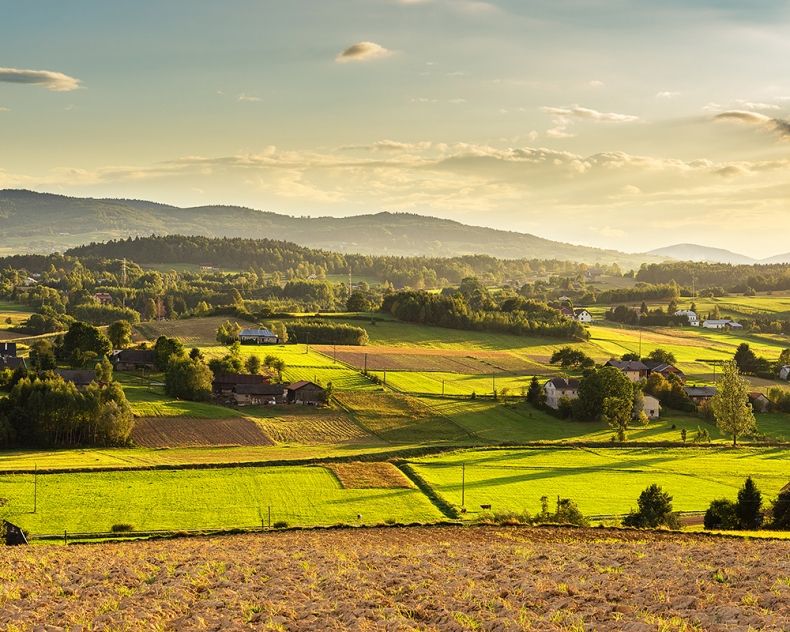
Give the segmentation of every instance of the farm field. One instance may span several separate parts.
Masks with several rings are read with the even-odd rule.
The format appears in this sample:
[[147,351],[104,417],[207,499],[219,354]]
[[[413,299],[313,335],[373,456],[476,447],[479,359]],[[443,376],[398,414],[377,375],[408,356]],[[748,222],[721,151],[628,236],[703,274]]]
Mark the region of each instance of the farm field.
[[190,417],[206,419],[218,419],[238,416],[237,412],[229,408],[204,402],[194,402],[173,398],[165,394],[164,389],[160,382],[144,379],[126,373],[116,372],[115,379],[122,384],[127,399],[135,416],[146,417],[166,416],[175,417]]
[[723,497],[734,498],[747,475],[752,476],[766,499],[774,498],[787,480],[790,449],[769,449],[707,450],[690,448],[684,449],[542,448],[517,450],[497,449],[464,451],[409,460],[417,473],[448,502],[460,506],[462,489],[462,465],[465,466],[465,504],[469,509],[468,518],[475,518],[481,504],[491,504],[493,511],[539,511],[541,496],[572,498],[585,515],[622,514],[635,507],[638,494],[650,484],[657,483],[673,496],[675,511],[705,510],[713,499]]
[[245,446],[266,446],[275,443],[253,420],[241,418],[204,419],[190,417],[144,417],[136,419],[132,435],[132,440],[136,446],[151,448]]
[[98,531],[108,531],[113,524],[122,523],[132,524],[136,530],[223,528],[260,526],[263,519],[268,520],[268,506],[272,508],[272,521],[287,521],[290,525],[375,524],[391,519],[404,522],[438,520],[443,516],[420,491],[409,488],[344,488],[333,471],[321,466],[280,466],[270,467],[51,474],[39,474],[38,479],[38,510],[32,514],[32,474],[0,475],[0,496],[9,500],[3,510],[9,518],[35,534]]
[[25,306],[15,302],[6,300],[0,300],[0,341],[13,340],[26,337],[28,334],[21,333],[10,331],[10,328],[19,326],[28,319],[32,312]]
[[101,627],[109,629],[241,629],[346,630],[350,629],[511,630],[654,630],[787,630],[790,626],[787,604],[790,594],[784,561],[790,556],[790,543],[603,529],[430,527],[426,528],[343,529],[326,532],[289,532],[162,541],[97,544],[93,546],[16,548],[3,554],[13,572],[4,573],[0,627],[10,627],[22,619],[33,629],[57,619],[64,628]]

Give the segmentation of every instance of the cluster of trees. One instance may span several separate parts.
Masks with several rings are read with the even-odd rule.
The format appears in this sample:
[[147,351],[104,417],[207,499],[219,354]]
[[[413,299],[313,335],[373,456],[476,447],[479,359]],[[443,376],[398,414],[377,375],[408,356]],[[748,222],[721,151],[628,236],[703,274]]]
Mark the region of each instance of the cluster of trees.
[[784,349],[780,354],[776,362],[772,362],[766,358],[757,356],[755,352],[751,349],[748,343],[741,343],[735,353],[733,359],[738,368],[741,373],[770,379],[774,378],[781,367],[790,364],[790,349]]
[[437,294],[420,291],[399,291],[385,295],[381,309],[403,321],[460,329],[510,333],[520,335],[542,335],[583,341],[589,338],[589,333],[580,323],[563,317],[558,311],[539,301],[524,298],[514,293],[502,292],[493,297],[477,279],[469,279],[457,289],[450,289]]
[[676,283],[671,281],[657,284],[647,283],[637,283],[634,287],[613,289],[601,292],[597,296],[597,303],[602,304],[623,303],[641,301],[649,301],[677,299],[680,295],[680,289]]
[[732,265],[723,263],[687,262],[669,262],[653,264],[644,264],[636,274],[636,279],[642,282],[654,284],[664,284],[675,283],[684,287],[684,294],[691,295],[692,286],[699,290],[710,289],[714,295],[722,295],[727,291],[741,293],[749,293],[749,291],[777,291],[790,289],[790,265],[779,264]]
[[369,339],[367,332],[364,328],[343,323],[333,323],[322,321],[289,321],[285,323],[288,341],[297,343],[320,344],[365,345]]
[[659,307],[651,310],[643,300],[639,309],[623,305],[614,306],[605,312],[605,319],[615,322],[638,326],[682,326],[689,325],[689,321],[687,316],[676,316],[675,313],[678,309],[678,304],[673,298],[669,304],[666,311]]
[[790,529],[790,490],[783,490],[772,503],[768,512],[764,511],[762,494],[750,476],[738,492],[736,501],[724,498],[712,501],[704,517],[704,525],[705,529],[728,530],[755,530],[764,525],[767,512],[769,519],[767,526],[770,528],[784,530]]

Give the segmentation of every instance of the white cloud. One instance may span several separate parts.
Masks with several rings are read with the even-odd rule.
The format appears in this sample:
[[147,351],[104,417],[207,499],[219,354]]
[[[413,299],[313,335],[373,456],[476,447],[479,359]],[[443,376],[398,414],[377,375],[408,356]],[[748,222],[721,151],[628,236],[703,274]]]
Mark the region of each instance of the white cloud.
[[588,82],[588,86],[593,88],[604,87],[605,85],[606,84],[602,81],[598,80],[591,80]]
[[392,55],[391,51],[376,43],[367,41],[363,41],[348,47],[336,56],[335,61],[341,63],[366,61],[386,57]]
[[714,118],[715,121],[732,121],[755,126],[777,133],[780,137],[790,139],[790,120],[776,118],[772,118],[764,114],[752,111],[736,110],[729,110],[717,114]]
[[10,108],[4,107],[0,107],[0,112],[6,112],[10,111]]
[[680,95],[680,92],[674,91],[661,91],[656,94],[656,98],[667,99],[671,99],[675,97]]
[[588,108],[575,105],[568,107],[560,107],[546,106],[540,109],[552,116],[553,127],[547,130],[546,135],[556,139],[570,138],[575,135],[569,131],[575,120],[585,120],[601,122],[628,123],[638,121],[640,117],[612,112],[603,112]]
[[51,91],[59,92],[77,90],[80,86],[80,80],[62,73],[52,71],[9,68],[4,68],[0,67],[0,82],[28,84],[39,85]]
[[244,94],[246,93],[241,93],[238,97],[238,101],[243,102],[257,102],[261,101],[260,97]]

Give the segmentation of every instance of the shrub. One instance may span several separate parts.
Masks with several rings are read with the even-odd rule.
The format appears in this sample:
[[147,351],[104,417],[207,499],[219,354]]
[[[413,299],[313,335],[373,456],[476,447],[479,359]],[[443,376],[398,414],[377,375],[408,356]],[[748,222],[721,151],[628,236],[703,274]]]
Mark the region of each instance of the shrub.
[[761,525],[763,520],[762,511],[762,498],[760,492],[754,483],[751,477],[748,477],[743,486],[738,493],[737,502],[735,505],[735,511],[739,521],[739,525],[742,529],[751,530],[758,529]]
[[777,498],[773,501],[771,511],[772,519],[771,526],[775,529],[779,529],[786,530],[790,529],[790,488],[779,493]]
[[719,499],[711,502],[709,507],[704,516],[704,529],[733,530],[738,528],[739,523],[735,508],[735,504],[731,501],[727,499]]
[[652,484],[641,493],[637,502],[639,511],[630,513],[623,521],[623,525],[639,528],[654,528],[665,526],[671,529],[679,529],[679,522],[672,510],[672,497],[658,485]]
[[276,529],[283,529],[288,528],[289,524],[285,521],[276,521],[271,525]]
[[130,532],[134,530],[133,525],[126,523],[118,523],[112,525],[111,530],[112,533],[121,533]]

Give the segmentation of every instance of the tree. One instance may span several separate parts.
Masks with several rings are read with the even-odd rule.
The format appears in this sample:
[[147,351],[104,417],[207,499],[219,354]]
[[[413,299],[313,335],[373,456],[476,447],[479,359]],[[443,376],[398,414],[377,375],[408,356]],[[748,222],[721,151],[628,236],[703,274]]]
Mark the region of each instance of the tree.
[[183,353],[183,346],[180,341],[174,338],[169,338],[161,335],[156,341],[154,347],[155,358],[154,363],[159,370],[166,370],[170,361],[174,357],[180,357]]
[[31,363],[31,368],[38,372],[54,369],[56,366],[55,356],[52,343],[45,339],[39,339],[30,344],[29,358]]
[[78,367],[83,365],[85,353],[92,352],[98,357],[105,356],[110,352],[112,347],[108,338],[95,326],[78,321],[72,324],[64,336],[62,343],[58,350],[58,354],[61,358]]
[[285,344],[288,340],[288,334],[286,326],[282,321],[276,321],[271,324],[270,330],[278,337],[281,344]]
[[574,416],[579,420],[599,420],[604,412],[604,401],[606,397],[623,399],[629,401],[629,407],[633,396],[633,386],[629,379],[618,369],[611,366],[607,366],[595,370],[581,380],[578,399],[574,400]]
[[562,368],[590,368],[594,366],[594,360],[588,356],[583,352],[568,346],[565,346],[554,352],[550,359],[550,364],[555,364],[559,363]]
[[630,399],[613,397],[606,397],[603,401],[603,411],[601,416],[602,420],[615,430],[618,441],[622,442],[626,440],[626,432],[632,417],[632,402]]
[[278,372],[278,380],[282,383],[282,374],[285,367],[285,361],[281,358],[276,358],[270,363],[271,368],[272,368]]
[[262,364],[260,357],[256,355],[249,355],[245,362],[245,367],[248,373],[253,374],[259,374]]
[[790,348],[786,348],[788,349],[783,349],[779,356],[778,363],[781,366],[790,365]]
[[748,399],[748,395],[750,388],[748,381],[741,377],[737,366],[734,360],[723,364],[723,376],[717,393],[711,400],[710,404],[718,427],[724,433],[732,435],[733,441],[733,446],[737,446],[738,436],[756,431],[756,420]]
[[735,512],[738,518],[740,528],[748,530],[757,530],[761,525],[763,520],[762,511],[762,499],[760,491],[756,486],[751,477],[748,477],[744,483],[743,487],[739,490],[735,507]]
[[125,320],[117,320],[108,327],[107,335],[114,349],[122,349],[128,347],[132,342],[132,331],[131,324]]
[[623,525],[640,528],[656,528],[660,526],[666,526],[672,529],[679,528],[679,524],[672,507],[672,497],[659,486],[651,483],[640,495],[637,502],[639,511],[630,513],[623,521]]
[[216,334],[216,340],[222,344],[229,345],[235,342],[238,342],[240,332],[242,328],[237,322],[228,320],[218,326]]
[[204,401],[211,398],[213,375],[210,369],[203,362],[181,357],[171,361],[168,367],[165,378],[165,390],[168,395],[194,401]]
[[648,354],[647,359],[655,361],[673,365],[676,363],[676,359],[675,355],[671,352],[660,348],[656,348]]
[[95,366],[96,377],[96,381],[105,385],[111,383],[113,380],[113,366],[107,357],[103,357]]
[[527,401],[536,407],[542,406],[545,401],[545,393],[537,377],[538,376],[533,376],[526,396]]
[[772,519],[771,526],[775,529],[781,529],[785,530],[790,529],[790,489],[785,489],[779,493],[778,497],[773,501],[771,511]]
[[731,530],[737,529],[739,525],[739,521],[736,513],[735,504],[731,501],[727,499],[720,499],[712,501],[704,516],[704,529]]
[[758,359],[755,353],[752,351],[747,343],[741,343],[735,353],[733,359],[738,369],[742,373],[753,373],[756,369],[758,363]]
[[641,359],[638,353],[633,352],[629,352],[624,354],[621,356],[621,361],[640,361]]

